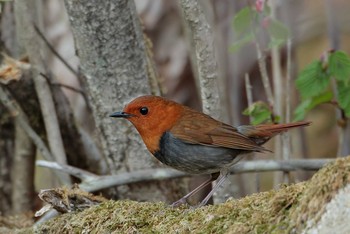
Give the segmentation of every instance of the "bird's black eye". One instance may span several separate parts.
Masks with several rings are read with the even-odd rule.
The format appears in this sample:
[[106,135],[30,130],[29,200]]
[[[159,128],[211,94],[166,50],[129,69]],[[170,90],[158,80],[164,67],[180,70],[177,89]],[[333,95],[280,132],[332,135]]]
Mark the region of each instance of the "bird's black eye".
[[148,108],[146,107],[141,107],[140,110],[140,112],[142,115],[146,115],[148,112]]

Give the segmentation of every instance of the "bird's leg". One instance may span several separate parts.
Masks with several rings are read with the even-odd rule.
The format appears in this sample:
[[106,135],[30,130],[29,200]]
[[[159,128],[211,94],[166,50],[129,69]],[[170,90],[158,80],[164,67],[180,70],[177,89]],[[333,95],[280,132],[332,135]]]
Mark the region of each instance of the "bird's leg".
[[208,194],[197,207],[199,207],[204,206],[213,195],[216,190],[223,184],[226,179],[228,175],[229,174],[227,169],[222,169],[220,172],[220,176],[217,178],[216,183],[212,189]]
[[175,207],[176,207],[181,205],[187,203],[187,199],[201,190],[213,181],[217,179],[219,177],[219,173],[213,173],[215,174],[211,174],[209,179],[205,181],[193,190],[177,201],[175,202],[170,206]]

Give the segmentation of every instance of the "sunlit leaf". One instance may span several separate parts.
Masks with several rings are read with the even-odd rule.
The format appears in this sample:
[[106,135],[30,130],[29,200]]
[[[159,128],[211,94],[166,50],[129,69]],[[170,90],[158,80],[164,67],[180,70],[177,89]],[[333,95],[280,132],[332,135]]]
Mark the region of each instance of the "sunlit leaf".
[[282,45],[287,41],[289,34],[288,28],[279,21],[278,21],[274,19],[270,19],[268,26],[269,36],[270,34],[271,39],[270,46],[278,46]]
[[312,97],[317,96],[324,92],[328,86],[330,81],[329,74],[328,76],[324,70],[323,72],[322,64],[318,59],[307,66],[299,75],[297,80],[296,81],[296,86],[301,95],[302,98],[305,99]]
[[349,80],[350,78],[350,60],[349,55],[342,51],[337,51],[335,52],[330,54],[329,59],[329,70],[330,74],[336,78],[337,80],[342,81]]
[[325,103],[326,103],[332,100],[333,96],[332,92],[328,91],[319,95],[305,100],[301,102],[295,110],[294,113],[294,121],[299,121],[304,119],[307,112],[313,109],[319,105]]
[[299,121],[305,119],[305,116],[308,110],[308,108],[311,102],[311,99],[307,99],[307,100],[302,101],[297,107],[294,112],[294,120],[292,121]]
[[252,33],[250,33],[248,34],[240,40],[239,40],[231,45],[230,48],[230,52],[234,53],[235,52],[236,52],[244,46],[249,43],[253,41],[254,39],[254,37]]
[[243,114],[248,116],[252,117],[252,123],[250,124],[256,125],[264,122],[271,121],[271,116],[272,114],[269,107],[266,103],[259,101],[254,103],[243,111]]
[[348,82],[341,81],[337,82],[337,88],[338,94],[337,98],[339,105],[344,111],[346,116],[349,117],[350,117],[350,86],[349,82]]
[[254,21],[254,17],[258,14],[249,7],[245,7],[239,11],[235,16],[233,19],[233,25],[235,32],[239,35],[249,32],[251,30],[252,24]]

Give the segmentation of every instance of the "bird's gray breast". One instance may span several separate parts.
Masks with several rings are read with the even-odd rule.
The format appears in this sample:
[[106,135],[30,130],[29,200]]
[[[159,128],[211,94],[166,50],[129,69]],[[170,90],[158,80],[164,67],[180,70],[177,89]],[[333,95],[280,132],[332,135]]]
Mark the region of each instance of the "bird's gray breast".
[[153,154],[154,156],[163,163],[173,168],[193,174],[211,173],[218,172],[221,168],[230,166],[235,163],[236,156],[241,153],[244,153],[240,150],[236,150],[222,147],[213,147],[204,145],[194,144],[185,143],[185,142],[175,137],[169,132],[165,132],[162,136],[160,141],[159,150]]

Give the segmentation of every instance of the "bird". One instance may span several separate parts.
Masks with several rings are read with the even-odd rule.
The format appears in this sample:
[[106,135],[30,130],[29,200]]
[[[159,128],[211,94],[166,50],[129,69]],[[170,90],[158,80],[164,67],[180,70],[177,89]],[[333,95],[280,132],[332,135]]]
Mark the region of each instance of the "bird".
[[217,189],[222,185],[228,176],[230,167],[239,161],[243,155],[253,152],[264,152],[269,150],[261,146],[274,136],[295,127],[306,126],[311,122],[302,121],[293,123],[278,124],[243,125],[235,127],[215,119],[203,113],[168,99],[159,96],[145,95],[136,98],[126,105],[122,111],[115,112],[109,115],[110,117],[126,119],[132,123],[138,132],[147,148],[154,157],[164,164],[172,168],[191,174],[209,174],[210,178],[179,200],[171,205],[175,207],[187,203],[187,199],[214,181],[216,182],[212,189],[202,201],[198,205],[198,207],[205,205],[209,200]]

